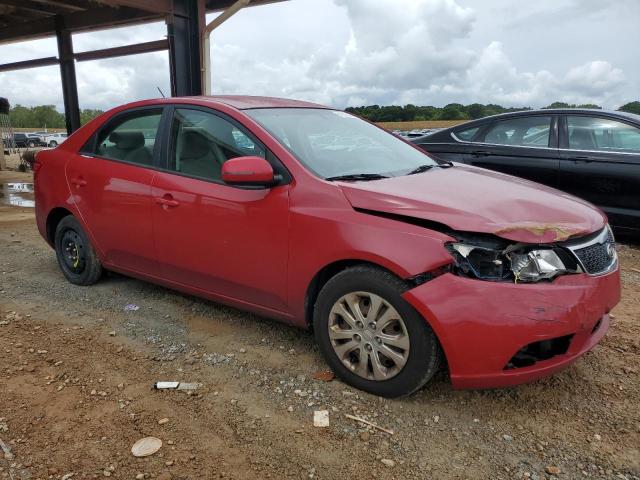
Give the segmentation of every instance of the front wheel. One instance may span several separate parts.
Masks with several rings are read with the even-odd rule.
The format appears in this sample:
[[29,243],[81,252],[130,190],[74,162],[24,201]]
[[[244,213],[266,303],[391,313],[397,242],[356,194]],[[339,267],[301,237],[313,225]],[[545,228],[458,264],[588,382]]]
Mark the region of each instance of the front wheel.
[[370,266],[358,266],[344,270],[328,281],[319,294],[314,311],[314,332],[321,351],[334,372],[348,384],[368,392],[386,397],[398,397],[408,395],[416,391],[429,381],[438,369],[442,360],[442,352],[437,338],[427,323],[400,295],[408,288],[403,282],[384,270]]
[[74,284],[85,286],[94,284],[99,280],[102,274],[102,267],[97,255],[81,225],[73,216],[69,215],[61,220],[57,226],[55,234],[55,250],[58,263],[64,275],[68,281]]
[[35,142],[31,141],[30,140],[27,144],[28,148],[35,148],[36,144]]
[[49,147],[52,148],[53,148],[57,147],[58,143],[55,141],[53,140],[49,142]]

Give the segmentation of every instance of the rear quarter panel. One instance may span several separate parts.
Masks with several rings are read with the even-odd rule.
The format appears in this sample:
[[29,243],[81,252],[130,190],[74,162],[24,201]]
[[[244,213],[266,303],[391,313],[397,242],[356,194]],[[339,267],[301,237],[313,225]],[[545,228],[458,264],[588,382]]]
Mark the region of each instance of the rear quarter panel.
[[65,172],[65,167],[67,155],[62,150],[56,149],[50,150],[43,150],[38,153],[36,159],[37,165],[34,178],[35,212],[38,229],[43,238],[50,244],[49,233],[47,230],[47,219],[51,211],[56,208],[63,208],[74,214],[77,214],[71,193],[68,187]]

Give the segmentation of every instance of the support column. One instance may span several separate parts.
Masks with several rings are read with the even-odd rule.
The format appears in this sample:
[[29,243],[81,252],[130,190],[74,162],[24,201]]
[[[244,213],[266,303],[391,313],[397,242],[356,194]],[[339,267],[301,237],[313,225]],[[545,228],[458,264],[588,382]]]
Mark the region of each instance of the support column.
[[203,94],[201,71],[202,67],[202,57],[200,40],[201,32],[204,27],[204,0],[174,0],[173,14],[168,16],[167,23],[167,30],[169,42],[169,55],[170,59],[172,96],[191,96]]
[[0,138],[0,171],[5,170],[7,169],[4,152],[5,148],[4,147],[4,143]]
[[72,36],[70,31],[65,29],[61,17],[56,17],[56,33],[58,49],[58,55],[60,67],[64,104],[66,128],[69,135],[80,127],[80,114],[75,67],[75,61],[73,55],[73,49]]

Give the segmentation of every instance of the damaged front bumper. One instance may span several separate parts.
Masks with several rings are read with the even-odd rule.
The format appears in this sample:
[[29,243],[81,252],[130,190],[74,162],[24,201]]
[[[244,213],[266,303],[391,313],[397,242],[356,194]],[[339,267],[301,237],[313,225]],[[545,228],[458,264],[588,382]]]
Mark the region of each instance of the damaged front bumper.
[[482,281],[446,273],[404,293],[403,297],[427,320],[439,338],[446,355],[454,388],[488,388],[509,386],[535,380],[561,370],[593,347],[604,335],[609,325],[609,311],[620,301],[620,276],[617,262],[615,268],[603,275],[574,274],[557,277],[553,282],[521,284]]

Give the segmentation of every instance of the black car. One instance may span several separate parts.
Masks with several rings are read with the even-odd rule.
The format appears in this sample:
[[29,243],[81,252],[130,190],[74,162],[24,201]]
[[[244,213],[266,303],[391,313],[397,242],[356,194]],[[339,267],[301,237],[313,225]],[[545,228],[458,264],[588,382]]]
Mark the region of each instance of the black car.
[[564,191],[587,200],[603,209],[619,233],[640,233],[640,115],[584,109],[552,109],[507,113],[472,121],[417,138],[409,140],[442,160],[465,163],[529,179]]
[[33,148],[39,146],[43,143],[41,138],[34,136],[29,136],[23,133],[14,133],[13,140],[15,147],[20,148]]

